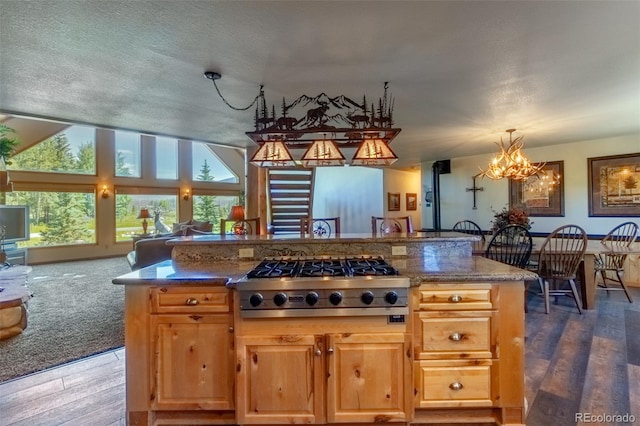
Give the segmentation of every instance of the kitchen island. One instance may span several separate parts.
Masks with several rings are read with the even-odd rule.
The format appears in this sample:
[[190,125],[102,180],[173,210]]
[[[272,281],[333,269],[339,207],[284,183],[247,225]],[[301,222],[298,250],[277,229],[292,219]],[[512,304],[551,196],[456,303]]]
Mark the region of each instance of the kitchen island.
[[[260,237],[174,240],[174,259],[117,277],[112,282],[125,285],[125,340],[127,355],[127,415],[129,424],[281,424],[285,423],[332,424],[394,422],[405,424],[444,423],[469,423],[524,424],[524,280],[534,279],[536,274],[471,255],[472,236],[453,233],[449,235],[375,237],[358,235],[329,240]],[[343,316],[339,317],[251,318],[241,315],[238,293],[248,273],[262,257],[297,255],[363,255],[382,256],[409,282],[407,315]],[[251,257],[246,256],[248,247],[254,250]]]

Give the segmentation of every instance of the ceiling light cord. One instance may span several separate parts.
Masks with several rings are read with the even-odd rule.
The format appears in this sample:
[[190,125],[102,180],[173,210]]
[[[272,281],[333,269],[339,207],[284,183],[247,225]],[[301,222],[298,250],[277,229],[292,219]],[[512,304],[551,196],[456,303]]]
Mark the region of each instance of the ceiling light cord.
[[236,107],[230,104],[225,98],[220,91],[217,85],[216,80],[221,79],[221,74],[216,72],[208,71],[204,73],[205,78],[210,79],[213,83],[217,93],[226,105],[232,109],[238,111],[245,111],[252,107],[257,103],[259,99],[264,98],[263,85],[260,85],[259,93],[254,99],[251,104],[246,107],[242,108]]

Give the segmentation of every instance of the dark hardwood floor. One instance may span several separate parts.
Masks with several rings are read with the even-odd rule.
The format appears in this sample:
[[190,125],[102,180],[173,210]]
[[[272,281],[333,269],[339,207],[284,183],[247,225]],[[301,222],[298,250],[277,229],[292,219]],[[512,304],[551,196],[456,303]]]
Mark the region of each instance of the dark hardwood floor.
[[[640,424],[640,288],[632,288],[633,305],[627,302],[622,292],[598,292],[596,309],[579,315],[571,299],[563,298],[552,304],[550,315],[545,315],[542,299],[533,293],[528,296],[529,311],[526,315],[526,395],[529,406],[527,424],[531,426],[556,426],[582,424],[587,422],[576,421],[576,413],[594,416],[634,414],[636,424]],[[125,408],[124,349],[120,349],[0,384],[0,425],[47,425],[123,425]],[[614,418],[609,421],[596,421],[588,424],[630,424]]]

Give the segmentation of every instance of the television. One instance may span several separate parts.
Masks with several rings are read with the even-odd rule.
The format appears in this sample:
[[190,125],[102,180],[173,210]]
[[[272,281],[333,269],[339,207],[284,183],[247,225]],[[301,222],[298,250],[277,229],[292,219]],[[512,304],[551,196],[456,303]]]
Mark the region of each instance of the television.
[[25,241],[30,239],[29,218],[29,206],[25,205],[0,205],[0,226],[4,226],[4,239],[0,239],[0,243],[4,245],[13,245],[19,241]]

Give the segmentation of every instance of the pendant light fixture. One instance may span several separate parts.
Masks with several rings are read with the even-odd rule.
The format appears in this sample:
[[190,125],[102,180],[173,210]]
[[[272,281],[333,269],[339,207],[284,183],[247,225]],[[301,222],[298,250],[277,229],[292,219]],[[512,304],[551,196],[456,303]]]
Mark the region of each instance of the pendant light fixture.
[[341,166],[345,164],[345,158],[341,151],[338,148],[333,140],[324,138],[324,139],[315,140],[309,148],[305,152],[301,159],[303,167],[328,166]]
[[358,148],[352,159],[351,165],[368,166],[389,166],[399,159],[385,141],[379,138],[373,138],[371,139],[364,139]]
[[286,167],[297,166],[291,155],[284,142],[280,140],[270,140],[264,142],[252,157],[250,163],[259,167]]

